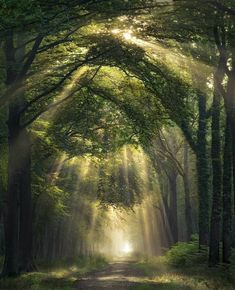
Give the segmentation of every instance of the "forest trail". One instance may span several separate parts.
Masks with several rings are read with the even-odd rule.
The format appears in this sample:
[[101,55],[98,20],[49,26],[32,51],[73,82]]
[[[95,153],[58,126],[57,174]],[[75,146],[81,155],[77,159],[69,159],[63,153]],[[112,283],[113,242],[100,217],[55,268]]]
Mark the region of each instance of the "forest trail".
[[116,262],[111,264],[106,268],[101,271],[94,272],[79,281],[77,285],[78,290],[97,290],[108,289],[117,290],[136,289],[132,288],[143,284],[147,278],[141,270],[137,269],[133,266],[133,262],[127,261]]

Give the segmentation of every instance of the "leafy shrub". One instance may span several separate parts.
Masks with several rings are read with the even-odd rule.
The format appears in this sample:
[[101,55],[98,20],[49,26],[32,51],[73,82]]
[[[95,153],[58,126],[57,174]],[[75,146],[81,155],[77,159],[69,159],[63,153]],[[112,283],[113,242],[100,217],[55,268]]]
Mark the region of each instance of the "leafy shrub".
[[207,253],[206,249],[200,250],[199,252],[198,244],[198,240],[194,240],[188,243],[182,242],[181,242],[174,246],[167,252],[166,257],[168,264],[169,264],[176,267],[180,267],[191,266],[203,263],[207,262],[206,261],[206,253]]

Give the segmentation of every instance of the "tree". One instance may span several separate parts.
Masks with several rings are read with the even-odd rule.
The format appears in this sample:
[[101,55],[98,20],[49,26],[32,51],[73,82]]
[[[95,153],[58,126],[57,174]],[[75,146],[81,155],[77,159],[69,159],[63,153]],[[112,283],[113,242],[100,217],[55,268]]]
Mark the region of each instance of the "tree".
[[[30,199],[31,195],[30,190],[30,168],[27,169],[27,175],[25,169],[21,166],[26,166],[30,167],[30,144],[22,148],[23,141],[29,140],[26,129],[45,109],[36,114],[28,121],[22,123],[22,119],[26,111],[30,110],[31,106],[41,100],[46,101],[49,94],[55,92],[84,62],[72,66],[67,74],[61,77],[59,81],[50,88],[45,90],[34,98],[28,101],[27,97],[29,93],[28,85],[30,73],[39,53],[45,52],[62,44],[70,41],[69,37],[74,34],[83,26],[91,22],[91,14],[103,19],[113,11],[113,17],[126,14],[130,6],[119,1],[115,2],[113,7],[104,2],[104,14],[98,8],[99,13],[96,11],[98,7],[95,1],[85,2],[87,1],[64,3],[51,1],[35,5],[34,1],[24,1],[16,4],[13,17],[1,18],[6,19],[6,23],[2,23],[3,28],[1,32],[3,36],[3,50],[5,55],[6,67],[6,88],[0,99],[0,104],[4,105],[9,102],[8,138],[9,148],[8,200],[7,205],[8,209],[6,219],[6,239],[7,243],[6,256],[3,273],[5,275],[14,275],[18,273],[18,232],[23,235],[23,240],[28,239],[26,244],[30,244],[31,237],[29,221],[31,220]],[[23,256],[30,255],[20,267],[22,271],[26,271],[31,270],[32,266],[30,251],[25,252],[25,246],[21,251]],[[20,214],[22,230],[18,230],[19,207],[17,201],[18,197],[21,201],[20,205],[24,213],[24,217]],[[2,17],[8,15],[13,7],[11,3],[5,5],[1,12]],[[20,178],[23,174],[28,176],[28,186],[20,186],[24,178]],[[23,27],[29,28],[25,33],[21,32]],[[137,10],[142,10],[143,6],[136,6]],[[33,8],[30,15],[28,7],[33,7]],[[17,150],[23,156],[16,156]],[[123,3],[127,9],[123,10]],[[28,148],[28,154],[24,149]],[[55,35],[56,40],[52,39]],[[21,241],[20,245],[25,244]],[[53,5],[54,9],[50,9]],[[28,233],[27,236],[23,233]]]
[[231,254],[232,238],[232,152],[231,131],[229,122],[226,118],[225,138],[224,145],[223,168],[223,263],[230,263]]

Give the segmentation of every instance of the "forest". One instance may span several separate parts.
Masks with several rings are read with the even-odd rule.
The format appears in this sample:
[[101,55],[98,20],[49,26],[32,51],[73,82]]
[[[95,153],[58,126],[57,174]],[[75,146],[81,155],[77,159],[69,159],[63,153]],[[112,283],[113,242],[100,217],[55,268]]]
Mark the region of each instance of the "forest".
[[234,0],[16,0],[0,0],[0,290],[103,290],[155,290],[235,290],[235,4]]

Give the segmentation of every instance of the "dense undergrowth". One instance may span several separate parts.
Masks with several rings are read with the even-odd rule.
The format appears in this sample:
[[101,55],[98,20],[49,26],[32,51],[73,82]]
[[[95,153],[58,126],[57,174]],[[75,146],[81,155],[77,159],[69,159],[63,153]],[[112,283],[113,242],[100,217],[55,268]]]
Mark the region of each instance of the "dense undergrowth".
[[165,256],[146,259],[141,262],[137,263],[137,267],[143,270],[153,283],[160,286],[157,287],[150,284],[142,285],[136,290],[149,290],[156,289],[163,290],[163,289],[172,290],[235,290],[235,267],[229,265],[221,264],[217,267],[213,268],[209,268],[207,264],[207,249],[198,250],[198,241],[193,241],[189,243],[179,243],[170,249]]
[[39,263],[39,268],[38,272],[30,273],[23,274],[18,277],[14,278],[8,278],[0,279],[0,290],[50,290],[54,289],[59,290],[69,290],[74,289],[74,286],[77,280],[84,276],[85,274],[94,270],[103,268],[107,265],[107,261],[104,257],[100,256],[93,257],[80,257],[75,261],[71,262],[71,260],[60,261],[48,263]]
[[[209,268],[207,264],[207,249],[198,250],[198,241],[195,240],[189,243],[179,243],[171,248],[164,256],[158,257],[144,258],[135,264],[135,267],[143,272],[146,277],[144,278],[139,277],[139,285],[135,286],[132,290],[221,290],[235,290],[235,267],[229,265],[221,264],[215,268]],[[80,257],[77,261],[72,263],[68,260],[49,263],[39,263],[39,271],[34,273],[27,274],[23,274],[17,278],[5,279],[0,280],[0,290],[50,290],[54,289],[63,290],[69,290],[76,289],[77,280],[93,270],[99,270],[103,268],[107,265],[107,260],[100,255],[95,257]]]

